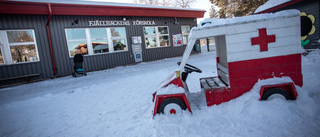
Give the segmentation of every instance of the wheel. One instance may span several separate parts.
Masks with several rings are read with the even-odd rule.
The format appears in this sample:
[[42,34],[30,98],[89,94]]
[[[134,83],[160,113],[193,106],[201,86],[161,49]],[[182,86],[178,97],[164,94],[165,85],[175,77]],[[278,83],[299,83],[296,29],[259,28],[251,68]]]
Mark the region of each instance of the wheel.
[[75,73],[72,73],[72,76],[75,77],[76,77]]
[[84,76],[86,76],[86,71],[84,71]]
[[266,90],[262,96],[261,100],[271,100],[275,98],[282,98],[286,100],[291,100],[291,96],[286,90],[279,88],[271,88],[267,90]]
[[168,114],[173,114],[180,113],[183,111],[181,110],[186,110],[187,107],[186,106],[184,102],[179,99],[175,98],[169,98],[165,100],[161,103],[161,104],[159,108],[159,112],[161,113]]

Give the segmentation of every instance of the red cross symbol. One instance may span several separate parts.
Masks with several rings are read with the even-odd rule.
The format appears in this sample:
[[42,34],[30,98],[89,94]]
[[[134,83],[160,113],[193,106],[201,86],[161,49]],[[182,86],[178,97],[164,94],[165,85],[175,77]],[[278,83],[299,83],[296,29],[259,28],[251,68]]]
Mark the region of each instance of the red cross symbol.
[[254,45],[260,45],[260,52],[267,51],[268,51],[268,43],[274,42],[276,41],[275,39],[275,35],[267,35],[266,28],[261,28],[263,29],[259,29],[259,37],[257,37],[251,38],[251,44]]

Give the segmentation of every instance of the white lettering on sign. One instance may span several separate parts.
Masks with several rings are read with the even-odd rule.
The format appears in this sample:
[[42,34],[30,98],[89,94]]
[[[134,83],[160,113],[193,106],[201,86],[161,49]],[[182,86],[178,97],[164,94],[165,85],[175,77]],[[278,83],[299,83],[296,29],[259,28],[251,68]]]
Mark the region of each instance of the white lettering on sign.
[[[89,26],[118,26],[127,25],[131,25],[130,21],[102,21],[97,20],[93,21],[89,21]],[[153,21],[143,21],[135,20],[137,21],[132,21],[132,24],[135,25],[155,25],[155,22]]]
[[143,21],[135,20],[137,21],[133,21],[133,25],[155,25],[155,22],[153,21]]
[[114,26],[127,25],[131,25],[129,21],[101,21],[98,20],[94,21],[89,21],[89,26]]

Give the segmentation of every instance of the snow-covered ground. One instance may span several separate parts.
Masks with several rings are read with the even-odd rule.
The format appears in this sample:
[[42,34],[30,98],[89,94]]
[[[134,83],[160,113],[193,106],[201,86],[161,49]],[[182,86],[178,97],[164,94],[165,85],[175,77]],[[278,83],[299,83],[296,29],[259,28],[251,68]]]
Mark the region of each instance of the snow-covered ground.
[[[93,72],[89,72],[87,76],[75,78],[70,76],[7,88],[0,89],[0,136],[12,136],[16,137],[27,136],[82,136],[86,137],[95,136],[137,136],[141,137],[150,136],[188,136],[192,137],[233,136],[282,136],[299,137],[303,136],[314,137],[319,136],[320,132],[320,70],[320,51],[316,50],[302,57],[304,84],[303,88],[297,87],[299,97],[294,101],[287,101],[279,99],[274,99],[270,101],[258,101],[259,97],[258,91],[254,89],[238,98],[222,104],[209,107],[205,105],[204,99],[199,102],[191,102],[193,115],[187,111],[177,115],[157,115],[152,120],[152,112],[153,108],[152,95],[157,85],[176,69],[176,62],[180,61],[181,57],[166,59],[129,66]],[[199,77],[216,76],[215,56],[214,52],[191,55],[188,63],[201,68],[203,73],[192,73],[188,78],[189,90],[199,99],[203,98],[200,92]]]

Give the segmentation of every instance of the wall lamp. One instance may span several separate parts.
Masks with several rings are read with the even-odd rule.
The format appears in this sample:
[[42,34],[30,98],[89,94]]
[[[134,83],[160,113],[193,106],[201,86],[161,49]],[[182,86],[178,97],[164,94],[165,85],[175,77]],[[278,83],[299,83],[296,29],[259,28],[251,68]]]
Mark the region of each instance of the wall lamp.
[[73,21],[72,25],[78,24],[79,22],[79,20],[77,19]]
[[178,22],[176,16],[174,19],[174,24],[176,25],[180,23]]

